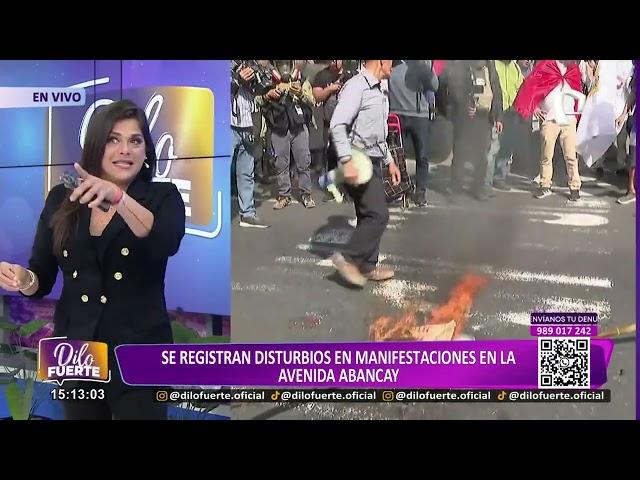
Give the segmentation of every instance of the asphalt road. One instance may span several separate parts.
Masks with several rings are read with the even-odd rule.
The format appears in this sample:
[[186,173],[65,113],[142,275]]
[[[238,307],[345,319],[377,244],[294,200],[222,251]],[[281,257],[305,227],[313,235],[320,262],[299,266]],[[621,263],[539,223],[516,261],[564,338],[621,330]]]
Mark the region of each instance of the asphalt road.
[[[234,216],[233,237],[233,306],[231,326],[232,342],[323,342],[369,340],[368,326],[380,315],[398,315],[411,305],[427,311],[432,306],[445,302],[451,289],[466,272],[483,272],[491,280],[475,299],[466,332],[478,339],[529,338],[529,316],[532,311],[597,311],[603,329],[635,322],[635,204],[620,207],[614,200],[623,192],[625,179],[611,172],[601,180],[585,177],[581,202],[569,203],[568,189],[556,187],[554,195],[542,200],[534,199],[531,180],[511,175],[512,192],[495,192],[496,197],[482,203],[470,197],[453,206],[444,192],[449,170],[446,162],[431,168],[427,209],[392,207],[390,224],[381,244],[382,262],[395,268],[396,278],[383,284],[368,284],[363,291],[345,288],[336,278],[327,256],[347,240],[352,230],[346,221],[353,216],[353,206],[319,202],[321,193],[314,194],[319,206],[308,211],[296,203],[281,211],[274,211],[271,191],[258,186],[259,216],[273,227],[264,230],[239,228]],[[320,403],[278,408],[271,404],[238,404],[233,407],[232,418],[327,419],[635,419],[635,340],[617,340],[606,387],[612,390],[611,404],[334,404]],[[558,187],[564,183],[561,173],[553,180]]]

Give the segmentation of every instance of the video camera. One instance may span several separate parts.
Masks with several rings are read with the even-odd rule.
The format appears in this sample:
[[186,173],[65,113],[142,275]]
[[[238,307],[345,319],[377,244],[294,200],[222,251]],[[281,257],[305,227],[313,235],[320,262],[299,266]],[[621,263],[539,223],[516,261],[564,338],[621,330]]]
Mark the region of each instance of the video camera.
[[478,99],[480,95],[484,93],[484,87],[481,85],[477,85],[473,82],[471,91],[469,94],[469,105],[472,107],[476,107],[478,103]]
[[292,60],[275,60],[275,70],[277,73],[277,78],[272,79],[276,89],[281,95],[277,102],[278,103],[283,104],[294,101],[294,95],[290,92],[292,84],[296,84],[301,87],[301,80],[299,76],[300,72],[295,72],[294,66]]
[[476,76],[474,72],[473,68],[470,68],[471,89],[469,93],[469,107],[477,107],[479,103],[479,98],[485,91],[485,78]]
[[[232,88],[236,90],[242,85],[246,87],[255,95],[262,95],[274,87],[272,68],[268,66],[263,66],[255,60],[231,60],[231,68]],[[245,82],[240,76],[240,71],[248,67],[254,71],[254,78],[249,82]]]

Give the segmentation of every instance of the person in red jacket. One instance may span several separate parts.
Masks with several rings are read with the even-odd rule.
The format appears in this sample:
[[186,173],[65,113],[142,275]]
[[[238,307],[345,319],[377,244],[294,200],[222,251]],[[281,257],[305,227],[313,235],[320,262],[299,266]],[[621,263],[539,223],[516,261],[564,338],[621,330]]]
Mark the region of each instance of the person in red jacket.
[[575,112],[578,102],[574,97],[582,92],[581,75],[577,62],[573,60],[543,60],[536,64],[529,76],[525,79],[514,102],[514,108],[523,118],[527,119],[534,115],[539,119],[542,147],[540,170],[541,184],[536,198],[544,198],[551,195],[551,184],[553,173],[553,166],[552,162],[556,141],[559,136],[569,178],[570,200],[577,201],[580,197],[581,180],[579,175],[576,148],[576,131],[577,119],[575,115],[567,115],[568,112]]

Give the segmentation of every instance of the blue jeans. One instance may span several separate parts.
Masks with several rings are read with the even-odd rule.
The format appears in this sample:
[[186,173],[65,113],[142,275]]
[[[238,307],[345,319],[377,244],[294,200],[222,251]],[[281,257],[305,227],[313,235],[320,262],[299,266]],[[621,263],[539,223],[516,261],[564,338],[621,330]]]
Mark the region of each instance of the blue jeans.
[[493,128],[490,147],[487,156],[487,170],[484,183],[485,187],[489,188],[493,185],[494,181],[498,181],[505,182],[509,171],[509,162],[511,155],[504,147],[504,144],[501,149],[501,136],[503,139],[503,135],[498,135],[494,126]]
[[504,112],[502,122],[503,126],[503,130],[500,135],[496,134],[495,128],[492,129],[492,138],[490,147],[487,156],[487,170],[484,183],[485,187],[490,187],[496,181],[505,182],[510,169],[509,160],[514,156],[519,156],[526,158],[529,154],[530,127],[528,122],[524,122],[512,108]]
[[241,217],[256,217],[256,212],[254,202],[254,174],[255,160],[251,153],[251,145],[247,136],[251,134],[250,128],[246,133],[232,128],[232,147],[233,151],[232,168],[236,173],[236,177],[239,206],[239,212]]
[[500,139],[495,127],[492,127],[490,145],[486,155],[487,161],[487,167],[484,182],[483,184],[485,188],[491,188],[493,184],[494,177],[496,172],[496,157],[500,150]]

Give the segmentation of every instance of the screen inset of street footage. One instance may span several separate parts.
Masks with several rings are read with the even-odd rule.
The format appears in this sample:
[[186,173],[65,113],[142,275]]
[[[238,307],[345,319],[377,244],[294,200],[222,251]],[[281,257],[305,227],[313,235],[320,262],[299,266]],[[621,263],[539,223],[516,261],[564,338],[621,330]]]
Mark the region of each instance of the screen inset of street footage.
[[[236,147],[234,151],[233,258],[233,341],[244,342],[453,341],[532,339],[531,314],[535,312],[590,312],[598,315],[597,335],[613,337],[615,348],[607,374],[612,403],[596,405],[415,405],[306,403],[280,408],[246,403],[235,408],[237,418],[310,419],[399,419],[634,418],[635,410],[635,151],[633,61],[445,60],[387,61],[307,60],[236,60],[232,69],[232,132]],[[357,176],[367,177],[366,167],[355,169],[361,151],[377,166],[367,174],[380,178],[375,196],[362,195]],[[379,89],[384,99],[383,109],[367,117]],[[255,165],[251,189],[242,172],[244,163]],[[251,98],[255,109],[243,117],[242,101]],[[353,170],[342,162],[352,154],[345,141],[353,145]],[[547,84],[529,80],[534,69]],[[302,118],[299,123],[283,118],[283,112]],[[387,152],[375,148],[385,134]],[[400,175],[388,166],[387,151]],[[249,66],[256,76],[241,78]],[[368,72],[363,78],[352,78],[364,69]]]

